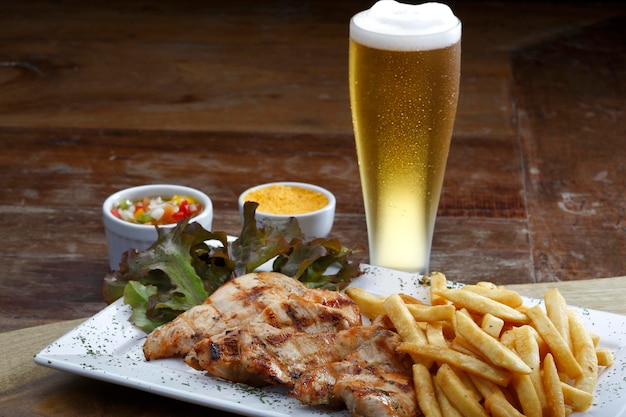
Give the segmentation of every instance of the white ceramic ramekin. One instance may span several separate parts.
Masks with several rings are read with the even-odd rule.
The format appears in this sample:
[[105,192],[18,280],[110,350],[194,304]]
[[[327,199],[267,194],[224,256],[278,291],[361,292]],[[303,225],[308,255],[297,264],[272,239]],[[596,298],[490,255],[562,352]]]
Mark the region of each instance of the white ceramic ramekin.
[[328,190],[312,184],[297,182],[273,182],[252,187],[243,192],[239,197],[238,202],[240,214],[243,219],[243,207],[246,200],[246,195],[251,192],[259,189],[276,185],[299,187],[319,192],[325,196],[328,201],[327,205],[320,209],[306,213],[296,214],[278,214],[268,213],[257,210],[254,217],[260,225],[265,218],[271,221],[283,221],[291,217],[297,218],[301,230],[307,239],[322,237],[327,237],[331,231],[333,227],[336,204],[335,196]]
[[[206,194],[196,189],[184,186],[167,184],[154,184],[133,187],[118,191],[107,198],[103,204],[102,210],[109,255],[110,266],[111,270],[117,270],[123,253],[129,249],[144,250],[154,243],[157,238],[157,231],[155,226],[130,223],[114,216],[111,211],[119,202],[125,199],[133,200],[148,197],[181,195],[193,197],[196,201],[202,205],[202,211],[190,220],[199,223],[207,230],[211,230],[213,217],[212,201]],[[159,226],[160,227],[174,227],[174,224]]]

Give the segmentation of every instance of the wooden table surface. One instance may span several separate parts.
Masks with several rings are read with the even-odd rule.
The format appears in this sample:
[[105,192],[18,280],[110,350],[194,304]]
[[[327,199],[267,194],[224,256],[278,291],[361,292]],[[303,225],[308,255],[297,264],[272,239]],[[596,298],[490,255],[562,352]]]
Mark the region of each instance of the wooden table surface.
[[[246,187],[273,180],[307,181],[329,188],[338,198],[337,214],[332,235],[354,249],[367,247],[366,228],[351,124],[347,80],[347,33],[349,16],[371,5],[365,0],[299,2],[243,0],[217,6],[215,2],[72,2],[15,0],[0,2],[0,242],[0,326],[3,362],[8,339],[25,342],[20,358],[29,358],[38,348],[105,306],[99,289],[109,266],[100,205],[109,194],[122,188],[147,183],[177,183],[201,189],[212,197],[215,210],[214,228],[236,236],[240,229],[236,198]],[[435,233],[431,267],[458,281],[490,280],[500,284],[576,285],[578,292],[606,284],[600,278],[626,275],[626,119],[626,8],[619,2],[550,2],[461,1],[449,3],[464,23],[461,91],[458,112]],[[141,415],[200,414],[205,410],[40,368],[11,363],[37,380],[35,393],[29,391],[29,378],[3,370],[0,415]],[[613,291],[602,305],[619,310],[626,299],[623,292]],[[87,392],[86,387],[93,391],[84,401],[74,402],[74,394]],[[37,400],[17,406],[33,395]]]

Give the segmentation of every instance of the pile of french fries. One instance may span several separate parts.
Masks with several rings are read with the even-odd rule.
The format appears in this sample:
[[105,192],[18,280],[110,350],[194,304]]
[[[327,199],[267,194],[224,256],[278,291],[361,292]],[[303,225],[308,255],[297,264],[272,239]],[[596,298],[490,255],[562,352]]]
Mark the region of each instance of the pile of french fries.
[[599,368],[613,365],[613,356],[611,350],[598,347],[599,338],[588,331],[578,312],[569,308],[557,288],[545,293],[543,305],[526,306],[520,295],[514,291],[486,282],[451,289],[444,274],[432,273],[430,279],[430,305],[403,294],[377,296],[359,288],[348,288],[347,293],[359,306],[363,315],[373,319],[381,315],[387,316],[403,340],[397,351],[408,353],[414,362],[412,370],[418,405],[426,417],[544,416],[559,417],[591,408]]

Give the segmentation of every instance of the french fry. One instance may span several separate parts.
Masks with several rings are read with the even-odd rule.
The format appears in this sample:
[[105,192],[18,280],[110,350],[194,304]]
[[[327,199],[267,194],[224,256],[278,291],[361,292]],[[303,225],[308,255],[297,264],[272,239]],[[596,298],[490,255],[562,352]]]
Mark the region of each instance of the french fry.
[[399,293],[400,298],[404,301],[405,304],[410,305],[422,306],[426,307],[429,306],[420,300],[412,296],[407,294]]
[[[385,312],[393,324],[397,332],[401,337],[403,341],[423,344],[427,343],[426,335],[419,327],[409,311],[407,306],[397,293],[388,296],[383,304]],[[424,361],[422,357],[418,356],[413,353],[409,352],[414,362],[423,363],[428,369],[433,361]]]
[[599,366],[609,367],[613,365],[614,363],[614,358],[613,354],[611,350],[607,348],[597,348],[596,351]]
[[442,390],[452,405],[465,417],[488,417],[487,413],[477,398],[473,395],[472,391],[468,390],[449,365],[444,364],[439,367],[435,377],[435,381]]
[[525,417],[525,415],[521,413],[508,401],[504,395],[500,392],[501,393],[495,393],[488,397],[485,402],[485,408],[488,410],[492,417]]
[[535,327],[531,326],[528,326],[528,329],[532,334],[535,339],[539,349],[540,355],[541,357],[545,357],[546,354],[549,353],[550,349],[549,347],[541,336],[538,332]]
[[600,341],[600,337],[596,334],[593,334],[592,332],[591,336],[595,346],[597,349]]
[[513,350],[514,349],[515,337],[513,331],[515,327],[502,333],[499,338],[500,342],[507,347]]
[[517,308],[523,305],[523,299],[517,292],[496,286],[490,286],[480,285],[467,285],[461,288],[465,291],[471,291],[513,308]]
[[463,415],[452,405],[439,385],[435,383],[434,385],[434,389],[439,406],[443,416],[448,417],[463,417]]
[[557,417],[565,415],[565,406],[563,393],[560,380],[553,355],[549,352],[546,356],[543,362],[543,371],[542,376],[547,402],[549,413],[548,415]]
[[569,327],[568,308],[565,300],[557,288],[550,289],[544,295],[544,302],[547,316],[561,335],[566,343],[571,349],[572,345],[571,343]]
[[467,417],[567,417],[570,413],[588,410],[593,403],[593,391],[597,383],[599,366],[612,366],[614,359],[611,349],[598,348],[599,337],[589,332],[579,314],[568,306],[557,288],[547,292],[544,297],[545,307],[520,304],[521,296],[493,283],[481,282],[456,289],[448,289],[445,275],[436,272],[431,278],[431,305],[427,306],[413,297],[403,294],[394,294],[387,297],[379,297],[364,291],[349,289],[349,294],[362,310],[379,316],[372,322],[395,328],[403,340],[395,350],[410,355],[414,362],[413,375],[418,404],[424,416]]
[[[536,345],[540,356],[542,358],[548,353],[550,352],[550,349],[546,343],[537,331],[532,325],[524,325],[520,326],[515,326],[506,332],[504,333],[511,333],[513,334],[518,333],[519,329],[523,329],[522,333],[524,334],[524,337],[529,337],[533,338],[535,342],[534,342],[533,346]],[[520,335],[513,336],[517,339]],[[503,333],[501,340],[505,337]]]
[[413,318],[407,306],[397,293],[392,295],[388,296],[383,304],[384,311],[389,316],[397,331],[404,341],[426,343],[426,337]]
[[410,304],[406,305],[414,319],[419,322],[430,322],[446,320],[451,320],[456,310],[453,305],[422,306]]
[[435,392],[431,375],[429,369],[421,364],[414,364],[412,367],[414,386],[415,386],[417,401],[420,408],[425,417],[443,417]]
[[359,307],[360,313],[371,319],[383,314],[384,316],[385,312],[382,306],[386,298],[386,297],[377,296],[367,291],[357,287],[351,287],[346,289],[346,293]]
[[481,401],[484,397],[480,391],[475,385],[469,373],[466,372],[461,369],[452,367],[452,368],[465,387],[474,395],[477,400]]
[[504,320],[500,318],[488,313],[482,317],[481,325],[481,329],[494,338],[498,338],[500,335],[504,326]]
[[527,417],[542,417],[543,413],[542,405],[540,401],[536,390],[530,375],[522,375],[518,374],[513,377],[512,384],[516,395],[523,410],[523,414]]
[[512,330],[515,337],[514,349],[524,362],[531,368],[531,372],[529,376],[533,385],[542,410],[547,409],[547,402],[543,385],[541,373],[541,357],[539,345],[535,336],[536,332],[530,325],[525,325]]
[[437,291],[442,290],[446,290],[447,286],[447,281],[446,277],[443,273],[437,272],[432,272],[430,275],[430,289],[431,287],[430,296],[431,306],[448,304],[447,300],[437,294]]
[[528,322],[528,318],[524,313],[491,299],[470,291],[464,291],[460,289],[448,289],[446,290],[437,290],[436,293],[458,306],[480,314],[485,314],[489,313],[508,322],[520,324],[524,324]]
[[570,378],[575,379],[579,377],[582,373],[582,369],[580,365],[576,360],[572,352],[566,342],[543,310],[539,305],[535,305],[527,310],[526,314],[529,316],[535,328],[550,348],[555,361],[559,366]]
[[495,365],[509,370],[516,373],[529,374],[531,371],[530,367],[523,362],[517,355],[497,340],[487,334],[469,317],[461,312],[457,312],[455,317],[456,321],[456,330],[461,335],[476,349],[482,353],[482,355]]
[[454,367],[469,373],[477,375],[498,385],[505,386],[511,381],[511,374],[484,361],[472,356],[448,348],[426,344],[403,342],[397,347],[397,351],[403,352],[422,357],[435,361],[440,364],[448,364]]
[[427,341],[431,345],[447,347],[448,343],[444,335],[442,322],[438,321],[440,322],[435,322],[427,323],[426,332]]
[[569,384],[561,382],[561,386],[563,394],[564,400],[564,404],[572,408],[573,411],[579,412],[588,410],[591,406],[593,402],[593,394],[589,392],[579,389]]
[[574,387],[592,394],[597,382],[598,370],[598,358],[594,344],[590,334],[578,313],[571,309],[567,309],[567,313],[569,321],[568,328],[571,333],[571,340],[574,356],[577,361],[580,365],[582,369],[582,374],[574,381]]

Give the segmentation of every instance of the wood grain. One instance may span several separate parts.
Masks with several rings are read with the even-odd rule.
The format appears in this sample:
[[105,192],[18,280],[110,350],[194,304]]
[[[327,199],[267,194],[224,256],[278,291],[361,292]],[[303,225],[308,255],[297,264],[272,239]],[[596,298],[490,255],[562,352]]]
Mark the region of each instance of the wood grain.
[[520,138],[525,159],[525,175],[527,188],[530,234],[537,281],[581,279],[601,276],[626,270],[625,214],[626,210],[626,144],[624,137],[626,130],[624,100],[626,89],[621,80],[626,79],[626,46],[624,42],[626,18],[621,17],[557,35],[539,44],[531,45],[516,51],[513,58],[514,77],[519,97]]

